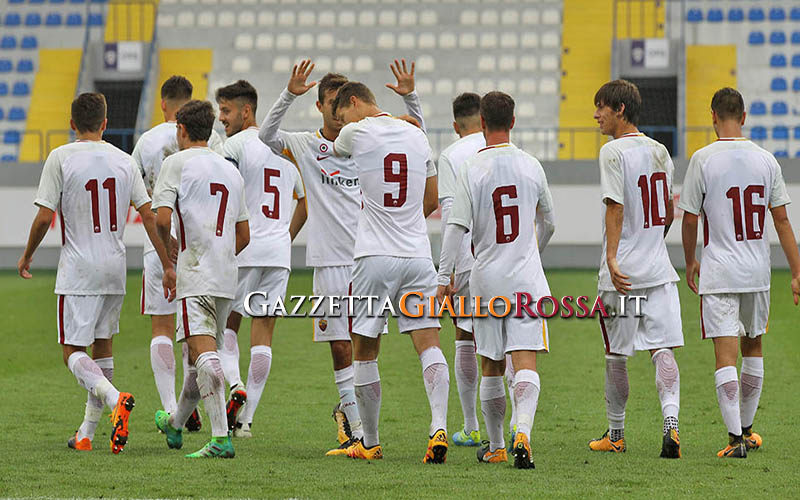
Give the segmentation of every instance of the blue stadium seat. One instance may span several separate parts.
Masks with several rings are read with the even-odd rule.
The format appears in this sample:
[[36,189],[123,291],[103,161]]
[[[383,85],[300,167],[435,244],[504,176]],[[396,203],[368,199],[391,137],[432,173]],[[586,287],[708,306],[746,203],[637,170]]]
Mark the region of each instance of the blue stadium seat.
[[17,63],[16,71],[20,73],[28,73],[33,72],[34,67],[32,59],[20,59]]
[[46,26],[60,26],[62,23],[62,17],[60,13],[49,13],[46,18],[45,23]]
[[784,9],[780,7],[775,7],[770,9],[769,14],[769,20],[774,22],[786,20],[786,13]]
[[4,118],[4,113],[2,108],[0,108],[0,120],[1,122]]
[[722,22],[724,18],[722,10],[717,8],[710,8],[707,14],[707,21],[713,23]]
[[703,19],[702,11],[699,9],[690,9],[687,13],[687,22],[694,23],[701,22]]
[[792,33],[791,38],[791,43],[794,44],[800,44],[800,31],[796,31]]
[[7,59],[0,59],[0,73],[7,73],[12,71],[13,67],[11,60]]
[[23,49],[34,49],[38,48],[38,39],[34,36],[24,36],[21,42],[20,47]]
[[42,24],[42,20],[41,15],[37,12],[31,12],[26,15],[25,20],[25,26],[38,26]]
[[744,11],[740,8],[731,8],[728,13],[728,22],[742,22],[744,19]]
[[761,101],[754,101],[751,105],[750,114],[754,116],[765,115],[767,111],[766,104]]
[[21,25],[21,16],[17,13],[7,13],[4,20],[4,25],[8,27]]
[[41,4],[45,3],[45,0],[29,0],[29,3],[32,4]]
[[24,0],[9,0],[9,3],[13,4],[17,4],[24,3]]
[[795,7],[791,9],[790,14],[790,19],[793,21],[800,21],[800,7]]
[[789,131],[788,127],[784,126],[775,126],[772,131],[772,135],[773,139],[778,140],[789,140]]
[[792,58],[791,63],[792,67],[800,67],[800,54],[795,54]]
[[748,37],[748,44],[753,45],[761,45],[765,43],[765,37],[763,32],[757,31],[752,31]]
[[0,49],[4,49],[8,50],[16,48],[17,44],[16,38],[12,36],[7,35],[0,38]]
[[85,2],[85,0],[70,0],[70,3],[75,4],[81,4]]
[[19,131],[13,130],[6,130],[3,135],[3,142],[6,144],[20,144],[21,135]]
[[796,158],[800,158],[800,150],[798,150],[797,152],[796,150],[795,157]]
[[5,154],[0,157],[0,162],[15,162],[17,161],[17,157],[11,154]]
[[107,0],[88,0],[92,3],[106,3],[109,1]]
[[82,17],[80,13],[70,13],[72,14],[68,14],[66,21],[66,25],[69,26],[80,26],[83,24]]
[[15,82],[12,88],[12,96],[26,96],[30,95],[30,85],[26,82]]
[[786,115],[788,114],[788,106],[786,102],[782,101],[774,101],[771,107],[771,114],[779,116]]
[[788,85],[786,79],[782,77],[777,77],[772,79],[770,86],[770,90],[779,92],[788,90]]
[[800,126],[795,126],[797,127],[794,127],[793,135],[794,139],[800,139]]
[[770,38],[769,40],[770,44],[775,45],[782,45],[786,43],[786,34],[782,31],[774,31],[770,34]]
[[767,131],[765,127],[761,126],[757,126],[752,128],[751,133],[751,139],[756,140],[767,140]]
[[774,152],[774,156],[777,158],[788,158],[789,156],[789,154],[787,150],[778,150]]
[[751,7],[748,12],[748,21],[755,22],[764,21],[765,17],[765,14],[762,8],[758,7]]
[[792,90],[796,92],[800,92],[800,77],[793,79],[792,88]]
[[98,13],[90,13],[88,18],[87,25],[90,26],[102,26],[103,24],[103,18],[102,14]]
[[0,82],[0,96],[4,96],[8,95],[9,90],[8,85],[6,82]]
[[783,54],[773,54],[770,59],[770,67],[779,68],[786,67],[787,63],[786,58]]
[[[13,107],[9,110],[8,121],[24,121],[26,118],[26,114],[24,108],[20,107]],[[788,137],[788,130],[787,135]]]
[[62,4],[66,1],[64,0],[50,0],[48,1],[52,4]]

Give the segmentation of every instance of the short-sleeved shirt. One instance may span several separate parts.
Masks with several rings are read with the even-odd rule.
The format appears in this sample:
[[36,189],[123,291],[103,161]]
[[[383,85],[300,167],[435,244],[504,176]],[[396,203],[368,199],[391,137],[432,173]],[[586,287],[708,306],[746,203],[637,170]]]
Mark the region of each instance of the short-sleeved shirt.
[[770,290],[770,247],[766,232],[766,210],[790,203],[780,166],[772,154],[744,138],[724,138],[696,151],[690,161],[678,206],[685,211],[697,215],[703,214],[704,244],[702,254],[699,289],[699,294],[724,293],[741,293]]
[[193,296],[210,296],[233,299],[235,295],[238,271],[235,257],[236,223],[248,220],[248,214],[245,202],[244,182],[238,170],[228,160],[206,147],[193,147],[174,154],[165,159],[153,195],[153,208],[169,207],[178,218],[177,234],[179,245],[177,268],[177,299]]
[[[454,198],[456,190],[457,181],[465,161],[487,145],[482,132],[478,132],[463,137],[456,141],[441,152],[437,166],[438,176],[438,194],[440,203],[449,198]],[[474,262],[473,256],[471,252],[470,239],[466,236],[462,241],[455,265],[455,273],[457,274],[471,270]]]
[[54,293],[62,295],[121,295],[125,293],[126,273],[126,251],[123,238],[129,208],[132,203],[136,209],[151,201],[136,165],[130,155],[103,141],[77,141],[54,149],[48,156],[42,172],[35,204],[61,213],[62,245]]
[[355,258],[373,255],[431,258],[430,244],[423,212],[423,202],[427,177],[436,176],[436,169],[431,159],[431,150],[427,138],[422,130],[402,120],[397,119],[385,113],[343,126],[335,142],[335,153],[340,156],[351,156],[355,163],[361,188],[363,207],[359,214],[355,249]]
[[529,292],[534,298],[551,294],[542,267],[538,246],[535,222],[537,209],[543,212],[553,211],[553,203],[543,168],[538,160],[511,144],[500,144],[484,148],[465,162],[458,180],[454,202],[448,220],[448,224],[457,224],[469,229],[476,260],[470,278],[470,287],[473,292],[473,281],[478,285],[476,290],[483,294],[512,296],[517,292]]
[[603,232],[603,246],[599,274],[599,290],[614,291],[606,260],[607,243],[605,222],[606,206],[605,201],[610,200],[623,205],[623,224],[617,254],[617,259],[621,272],[630,277],[629,281],[634,289],[646,288],[680,280],[669,259],[664,236],[668,205],[672,191],[674,167],[668,151],[663,145],[641,133],[624,135],[607,143],[601,148],[599,157],[602,195],[601,221]]
[[[152,195],[164,158],[179,151],[177,140],[177,126],[175,121],[161,123],[142,134],[136,144],[132,153],[134,159],[138,165],[148,191]],[[212,130],[208,143],[210,148],[216,152],[222,155],[222,140],[217,132]],[[144,254],[155,250],[151,242],[146,238],[144,245]]]
[[301,178],[297,168],[289,161],[273,153],[258,137],[258,127],[253,127],[241,131],[227,139],[224,146],[224,156],[237,167],[245,183],[245,198],[248,211],[251,216],[249,221],[250,233],[250,243],[237,257],[238,267],[279,267],[291,270],[291,240],[289,228],[293,213],[291,209],[293,196],[302,201],[305,195]]

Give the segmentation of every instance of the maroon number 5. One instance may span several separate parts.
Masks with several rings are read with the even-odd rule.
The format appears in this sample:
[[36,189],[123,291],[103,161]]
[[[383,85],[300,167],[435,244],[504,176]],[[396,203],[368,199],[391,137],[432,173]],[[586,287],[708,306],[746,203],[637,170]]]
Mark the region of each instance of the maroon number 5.
[[277,186],[271,184],[269,180],[273,177],[280,177],[280,170],[272,169],[264,169],[264,192],[274,194],[273,208],[271,209],[266,205],[262,205],[262,211],[267,218],[275,219],[279,219],[280,209],[280,194]]
[[[408,179],[407,156],[401,153],[390,153],[384,159],[384,181],[388,183],[399,183],[399,191],[396,199],[391,193],[384,193],[384,207],[400,207],[405,204],[407,197]],[[397,163],[399,169],[398,173],[394,173],[394,164]]]
[[[98,179],[91,179],[85,185],[85,190],[89,191],[91,196],[91,206],[93,229],[96,234],[101,232],[99,209]],[[114,232],[117,231],[117,218],[116,195],[116,181],[114,177],[109,177],[102,183],[102,187],[108,191],[109,207],[110,231]]]
[[[500,244],[513,242],[519,236],[519,207],[516,205],[503,206],[502,202],[502,198],[505,194],[510,199],[517,199],[517,189],[515,185],[498,186],[492,193],[492,199],[496,223],[496,243]],[[510,233],[505,233],[505,218],[507,215],[510,220]]]
[[[668,207],[667,200],[669,195],[667,184],[667,177],[665,172],[655,172],[650,176],[649,183],[646,175],[641,175],[638,179],[638,185],[640,189],[642,198],[644,219],[644,228],[648,228],[651,226],[664,226],[666,223],[666,218]],[[658,190],[657,183],[662,182],[662,196],[663,200],[664,216],[662,217],[659,209]]]
[[217,193],[221,193],[221,198],[218,213],[216,228],[216,236],[221,237],[223,234],[225,215],[229,192],[225,185],[218,183],[210,183],[210,194],[214,197]]
[[[762,185],[748,185],[744,191],[744,231],[743,233],[741,192],[739,186],[731,187],[726,193],[726,197],[731,200],[735,235],[737,241],[742,241],[746,238],[748,240],[757,240],[762,239],[766,208],[765,204],[757,204],[753,203],[753,195],[757,194],[763,201],[766,188]],[[754,226],[754,216],[757,217],[758,229]]]

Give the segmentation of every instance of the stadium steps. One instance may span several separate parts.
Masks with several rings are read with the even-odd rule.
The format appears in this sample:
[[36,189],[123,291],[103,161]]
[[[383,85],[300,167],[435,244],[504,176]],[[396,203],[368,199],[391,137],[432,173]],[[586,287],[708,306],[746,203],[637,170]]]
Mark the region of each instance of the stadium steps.
[[157,1],[153,3],[110,3],[108,10],[104,39],[106,43],[121,41],[134,41],[151,42],[153,37],[156,13],[158,5]]
[[564,0],[563,12],[561,100],[559,112],[559,128],[585,128],[590,130],[573,134],[567,131],[559,132],[558,159],[594,159],[604,141],[597,130],[596,124],[593,118],[594,107],[591,98],[600,86],[609,80],[611,68],[612,29],[600,30],[595,29],[587,30],[585,26],[608,27],[613,25],[613,0]]
[[35,76],[26,126],[26,130],[40,130],[43,135],[24,134],[19,157],[20,162],[38,162],[52,149],[69,141],[69,136],[70,104],[74,97],[81,65],[82,49],[40,49],[39,54],[39,70]]
[[737,87],[737,50],[735,45],[687,45],[686,50],[686,124],[690,129],[687,133],[686,140],[686,152],[687,158],[698,149],[708,144],[709,140],[707,131],[691,131],[692,127],[701,127],[707,130],[711,123],[710,110],[710,98],[716,90],[726,86]]
[[665,38],[666,1],[658,0],[650,0],[639,2],[617,2],[617,38],[621,39],[658,38]]
[[212,58],[213,50],[209,49],[159,49],[157,83],[154,87],[153,108],[151,122],[151,127],[163,123],[163,114],[160,107],[161,100],[159,94],[161,86],[171,75],[182,75],[189,79],[194,86],[193,93],[193,99],[206,99],[208,95],[208,76],[212,68]]

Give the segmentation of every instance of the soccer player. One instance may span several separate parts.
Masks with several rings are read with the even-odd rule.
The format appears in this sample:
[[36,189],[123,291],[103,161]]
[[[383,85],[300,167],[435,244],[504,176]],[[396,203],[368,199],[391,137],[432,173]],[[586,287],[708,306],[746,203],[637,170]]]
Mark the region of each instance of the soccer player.
[[[237,256],[238,280],[236,296],[226,329],[238,331],[243,313],[251,314],[243,307],[250,293],[257,292],[249,301],[250,310],[258,314],[267,314],[252,318],[250,335],[251,339],[251,354],[246,389],[240,378],[237,344],[234,356],[228,355],[231,346],[220,352],[223,368],[231,387],[231,397],[226,407],[229,426],[236,437],[252,437],[251,428],[253,417],[269,375],[272,359],[271,344],[277,315],[276,304],[284,300],[291,266],[291,243],[306,219],[304,188],[297,168],[290,162],[272,152],[258,137],[259,128],[256,121],[257,91],[248,81],[240,80],[233,84],[217,89],[216,98],[220,112],[219,120],[224,124],[227,137],[224,147],[224,156],[236,166],[245,181],[247,211],[253,215],[250,221],[250,245]],[[247,401],[237,419],[237,396]],[[299,200],[293,214],[290,210],[293,196]],[[237,339],[235,334],[224,337],[226,341]]]
[[[678,422],[679,402],[679,373],[672,349],[683,346],[683,338],[679,298],[676,283],[679,279],[670,261],[664,239],[673,220],[672,185],[674,167],[667,149],[661,144],[639,132],[637,128],[642,101],[637,87],[624,79],[603,84],[594,97],[596,108],[594,116],[602,133],[614,138],[602,146],[599,156],[601,183],[603,250],[598,283],[599,295],[611,316],[599,319],[605,347],[605,397],[609,429],[602,437],[589,442],[590,450],[623,453],[626,449],[624,434],[625,409],[629,390],[626,359],[637,350],[649,350],[655,369],[655,379],[663,416],[662,458],[680,458]],[[641,308],[641,317],[635,315],[635,304],[631,301],[628,308],[628,295],[647,297]]]
[[[473,93],[463,93],[455,98],[452,104],[454,120],[453,127],[460,138],[441,152],[438,163],[438,192],[441,209],[442,235],[444,235],[456,190],[456,181],[465,161],[486,146],[481,124],[480,105],[480,96]],[[481,443],[476,404],[478,389],[478,370],[472,318],[453,318],[456,329],[455,334],[455,376],[464,419],[464,428],[453,435],[453,444],[467,446],[477,446]],[[471,297],[469,284],[470,274],[474,261],[471,250],[469,238],[464,237],[459,248],[452,284],[456,296],[463,296],[467,312],[471,311]],[[440,271],[443,262],[440,254]]]
[[[146,240],[144,245],[143,268],[143,285],[141,295],[141,313],[151,315],[152,337],[150,347],[150,359],[157,390],[163,407],[168,413],[174,413],[177,407],[175,388],[175,359],[173,351],[173,343],[175,335],[175,321],[176,303],[170,303],[164,298],[162,288],[162,267],[150,241]],[[191,82],[184,77],[175,75],[166,80],[161,87],[161,108],[164,118],[164,122],[147,131],[138,140],[132,155],[138,164],[148,192],[152,194],[164,159],[179,150],[177,142],[175,116],[178,110],[191,99],[193,88]],[[195,410],[187,423],[187,430],[196,431],[201,428],[200,414]],[[213,130],[208,145],[218,153],[222,153],[222,139]],[[188,356],[184,349],[184,383],[187,375]],[[174,256],[176,251],[174,236],[170,248]]]
[[[32,277],[29,271],[34,253],[47,231],[56,210],[61,215],[62,245],[55,288],[58,299],[57,313],[58,341],[62,346],[63,360],[80,384],[89,392],[84,422],[67,444],[76,450],[91,450],[93,437],[104,405],[112,409],[111,451],[115,454],[121,452],[128,441],[128,420],[135,401],[132,394],[118,391],[111,381],[113,373],[112,340],[119,330],[119,319],[126,286],[126,252],[123,240],[129,206],[133,205],[139,213],[149,237],[155,241],[154,248],[165,267],[171,266],[165,246],[158,240],[150,200],[136,164],[129,155],[101,139],[107,124],[105,96],[98,93],[83,93],[72,102],[70,127],[76,132],[77,141],[56,148],[49,154],[44,166],[35,203],[40,209],[33,222],[26,248],[18,263],[19,276],[28,279]],[[85,351],[91,344],[94,361]]]
[[[343,124],[332,113],[332,104],[339,90],[348,81],[343,75],[328,73],[318,82],[307,82],[314,67],[310,60],[305,60],[294,66],[287,86],[269,112],[262,125],[259,136],[275,153],[282,154],[295,162],[302,176],[307,195],[306,200],[308,215],[308,241],[306,251],[306,265],[314,268],[313,294],[323,296],[346,296],[351,279],[358,215],[361,209],[361,190],[353,158],[333,156],[333,145]],[[363,436],[361,421],[355,399],[353,383],[354,372],[347,314],[329,315],[314,319],[314,341],[329,343],[333,361],[334,379],[341,399],[333,411],[337,422],[339,447],[330,451],[329,455],[345,454],[346,449]],[[289,107],[297,98],[317,85],[317,108],[322,116],[322,127],[315,131],[292,133],[278,129]],[[404,61],[396,61],[390,66],[397,82],[386,86],[402,97],[408,111],[418,122],[423,123],[419,100],[414,88],[414,64],[409,68]]]
[[[691,158],[678,205],[684,212],[682,230],[688,287],[701,296],[701,316],[702,338],[713,338],[716,362],[715,381],[718,403],[729,436],[728,445],[717,453],[719,457],[746,458],[748,450],[757,450],[762,444],[762,439],[752,428],[762,389],[764,370],[761,336],[767,332],[770,294],[770,250],[764,213],[769,209],[792,275],[790,284],[796,306],[800,295],[800,258],[795,238],[785,207],[790,201],[779,165],[773,155],[742,136],[742,127],[745,121],[744,101],[740,93],[732,88],[722,88],[715,93],[711,102],[712,121],[718,140],[694,153]],[[697,224],[702,211],[703,218],[702,268],[696,257]],[[740,349],[742,355],[741,378],[737,376],[736,365]]]
[[[382,458],[378,427],[381,399],[381,386],[377,359],[380,348],[380,337],[388,309],[380,305],[389,303],[397,310],[401,297],[408,293],[422,293],[425,298],[436,294],[436,272],[433,266],[425,218],[437,208],[436,172],[427,138],[421,129],[381,111],[368,87],[360,82],[349,82],[340,88],[332,112],[345,123],[334,143],[334,155],[351,157],[355,165],[362,193],[363,209],[359,212],[350,295],[375,296],[380,312],[371,315],[372,304],[365,300],[355,301],[351,329],[354,358],[354,379],[355,395],[363,426],[363,437],[347,449],[346,453],[350,458],[373,459]],[[439,345],[439,321],[434,317],[424,314],[416,318],[402,315],[397,318],[400,333],[409,333],[420,360],[432,417],[427,450],[422,462],[441,463],[445,462],[448,445],[446,430],[447,402],[449,387],[448,365]]]
[[212,439],[200,450],[186,456],[190,458],[209,457],[231,458],[235,455],[226,420],[223,371],[217,351],[236,290],[237,270],[235,257],[249,242],[248,215],[244,199],[244,182],[237,169],[220,155],[207,148],[215,117],[211,102],[193,100],[185,104],[176,114],[176,133],[180,151],[165,159],[154,192],[154,207],[157,211],[157,227],[162,241],[169,242],[173,212],[177,215],[179,247],[177,271],[164,269],[163,283],[170,291],[168,299],[178,298],[177,340],[188,343],[190,368],[174,414],[161,410],[156,412],[157,427],[165,433],[168,447],[178,449],[182,447],[182,429],[201,397],[212,425]]
[[[509,95],[495,91],[487,93],[480,101],[480,119],[486,146],[465,161],[459,175],[443,241],[437,298],[442,301],[450,285],[450,275],[463,249],[463,242],[469,230],[476,258],[469,281],[470,292],[482,297],[508,296],[513,311],[525,297],[517,292],[529,293],[526,304],[551,293],[538,255],[554,232],[553,204],[544,171],[538,160],[511,144],[509,136],[515,121],[513,100]],[[516,469],[534,468],[531,452],[530,437],[540,390],[540,380],[536,368],[537,352],[548,352],[548,333],[545,319],[524,314],[518,318],[511,313],[504,318],[473,316],[475,344],[482,363],[481,404],[490,440],[478,451],[478,461],[493,463],[508,461],[503,435],[503,428],[506,406],[504,376],[506,354],[510,352],[515,368],[513,397],[516,401],[518,430],[513,447]]]

